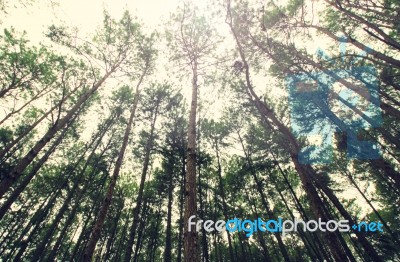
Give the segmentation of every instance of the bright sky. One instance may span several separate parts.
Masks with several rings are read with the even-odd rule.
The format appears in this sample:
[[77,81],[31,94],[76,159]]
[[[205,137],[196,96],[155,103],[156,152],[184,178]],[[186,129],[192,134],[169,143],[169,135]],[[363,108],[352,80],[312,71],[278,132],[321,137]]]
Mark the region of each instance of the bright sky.
[[[26,31],[27,37],[32,45],[42,42],[49,43],[50,41],[44,35],[50,25],[64,25],[71,28],[75,27],[79,29],[79,36],[83,38],[94,36],[95,30],[101,26],[103,19],[103,11],[106,10],[113,18],[118,19],[122,16],[123,12],[127,9],[134,15],[138,17],[143,22],[144,26],[150,29],[148,32],[158,28],[158,32],[163,32],[165,21],[169,21],[169,15],[174,12],[180,4],[182,5],[183,0],[148,0],[144,1],[140,0],[104,0],[100,1],[96,0],[56,0],[52,1],[44,0],[36,0],[30,5],[23,7],[17,5],[9,4],[6,8],[7,13],[5,17],[0,18],[0,30],[7,28],[14,27],[18,32]],[[166,54],[160,54],[164,60],[159,60],[157,66],[159,69],[157,76],[158,80],[168,78],[164,67],[167,63],[168,58]],[[204,7],[209,1],[193,1],[198,7]],[[190,98],[190,88],[183,88],[184,94],[186,98]],[[203,91],[202,95],[206,95]]]
[[56,25],[63,21],[67,26],[78,27],[81,33],[93,33],[94,29],[102,22],[104,8],[108,11],[112,17],[119,18],[126,8],[141,19],[147,27],[156,29],[163,19],[167,19],[171,11],[175,10],[181,0],[148,0],[144,1],[138,0],[132,0],[128,1],[120,0],[107,0],[103,1],[89,0],[81,1],[83,0],[60,0],[55,4],[50,4],[49,1],[41,0],[36,0],[37,2],[26,8],[17,8],[10,6],[6,9],[8,13],[6,17],[1,19],[4,23],[0,25],[1,28],[13,26],[19,31],[26,30],[30,40],[33,42],[39,41],[43,39],[43,34],[49,25],[56,24]]

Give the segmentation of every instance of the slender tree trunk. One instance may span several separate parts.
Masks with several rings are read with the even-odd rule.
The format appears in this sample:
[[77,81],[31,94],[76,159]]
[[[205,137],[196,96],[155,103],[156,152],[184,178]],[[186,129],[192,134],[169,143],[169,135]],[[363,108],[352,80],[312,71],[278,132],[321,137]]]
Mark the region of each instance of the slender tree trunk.
[[[41,243],[37,245],[36,249],[32,257],[38,257],[37,261],[41,261],[44,257],[42,253],[45,249],[46,245],[51,241],[52,235],[68,208],[68,206],[74,196],[76,199],[74,205],[65,223],[68,225],[73,218],[76,211],[79,206],[79,202],[83,195],[86,191],[90,183],[86,181],[82,189],[79,189],[78,187],[85,172],[91,160],[92,159],[99,144],[97,144],[88,158],[78,177],[74,181],[74,185],[63,204],[51,225],[48,229]],[[99,162],[103,157],[106,152],[109,148],[111,142],[111,138],[106,147],[103,149],[96,162],[95,167],[91,172],[91,176],[93,176],[97,170],[97,166]],[[57,245],[58,240],[54,246],[53,250],[58,249]],[[63,230],[67,230],[65,225]],[[101,141],[103,136],[98,140]],[[105,182],[105,176],[103,180]],[[53,252],[49,255],[53,254]],[[42,259],[38,258],[42,257]]]
[[167,216],[166,237],[165,244],[164,261],[168,262],[172,261],[171,253],[172,247],[172,213],[173,191],[173,176],[174,168],[173,161],[173,157],[171,154],[168,159],[167,169],[168,177],[168,197],[167,212]]
[[[268,250],[268,248],[262,233],[261,231],[257,230],[257,239],[259,242],[262,248],[262,254],[266,262],[272,262],[272,259]],[[251,203],[252,208],[252,212],[257,218],[261,216],[260,215],[258,211],[254,200],[250,199],[250,196],[247,194],[245,194],[245,197],[249,203]]]
[[[90,212],[86,218],[84,223],[83,224],[82,230],[71,253],[71,257],[75,258],[78,257],[79,253],[78,254],[79,250],[83,247],[82,243],[87,235],[89,235],[87,231],[88,231],[88,225],[90,221],[92,214],[96,212],[99,209],[98,206],[94,205]],[[71,241],[72,243],[72,240]]]
[[31,171],[25,176],[21,182],[11,194],[3,204],[0,208],[0,220],[2,219],[11,206],[18,198],[23,191],[27,186],[31,180],[41,167],[55,150],[57,146],[61,143],[66,134],[67,129],[65,129],[51,146],[35,165],[33,167]]
[[197,220],[196,181],[196,123],[197,101],[198,84],[197,83],[197,61],[194,61],[192,84],[192,97],[189,120],[188,133],[187,160],[187,167],[185,191],[185,203],[184,226],[184,256],[186,262],[198,262],[198,254],[197,250],[198,246],[197,239],[198,234],[193,226],[189,232],[188,224],[190,216],[194,216]]
[[236,262],[240,257],[240,261],[247,261],[251,262],[252,261],[251,256],[248,255],[246,251],[246,249],[243,242],[245,241],[243,237],[243,234],[237,234],[237,240],[239,244],[240,248],[240,256],[237,256]]
[[57,121],[46,133],[33,147],[18,163],[12,170],[9,175],[4,178],[0,183],[0,198],[5,194],[14,183],[21,175],[27,167],[46,145],[56,134],[60,130],[69,122],[78,111],[81,107],[98,89],[105,81],[116,69],[116,67],[114,67],[108,72],[89,90],[77,100],[76,104],[71,108],[65,116]]
[[45,247],[50,243],[51,239],[51,237],[56,229],[58,225],[58,224],[64,215],[78,187],[80,180],[76,178],[74,182],[74,184],[72,188],[69,192],[67,197],[64,201],[55,218],[46,232],[45,232],[41,242],[37,244],[35,249],[32,255],[33,260],[35,261],[39,261],[41,256],[43,256],[43,252],[45,251]]
[[359,23],[363,24],[369,28],[370,28],[376,32],[379,36],[376,35],[369,31],[365,28],[364,29],[366,32],[372,35],[377,39],[384,43],[393,47],[398,50],[400,50],[400,43],[398,42],[393,38],[387,34],[375,24],[370,22],[362,17],[344,8],[342,4],[338,1],[333,1],[325,0],[325,2],[343,13],[350,18]]
[[60,232],[58,237],[47,259],[47,261],[54,261],[58,251],[61,245],[66,233],[74,218],[79,206],[79,202],[82,196],[82,194],[80,194],[80,195],[77,199],[72,209],[68,215],[68,216],[63,227]]
[[[299,230],[298,232],[306,248],[307,249],[311,259],[314,261],[318,258],[319,261],[323,261],[323,258],[306,235],[302,230]],[[288,212],[293,221],[295,220],[295,217],[285,197],[282,193],[281,189],[279,187],[278,183],[273,179],[271,174],[270,178],[273,182],[273,183],[276,188],[278,193]],[[319,241],[317,240],[313,239],[315,240],[313,241]]]
[[[313,177],[316,183],[316,186],[321,189],[323,193],[327,196],[332,203],[337,209],[344,218],[350,222],[350,224],[355,224],[355,223],[351,216],[343,206],[340,201],[332,191],[330,188],[329,188],[314,175]],[[370,257],[375,261],[383,261],[374,248],[365,236],[360,232],[356,230],[353,231],[357,237],[359,242],[363,247],[366,253]]]
[[184,149],[185,147],[185,142],[183,137],[182,135],[181,146],[181,171],[180,186],[179,207],[179,227],[178,232],[177,261],[180,262],[182,261],[182,252],[183,234],[184,226],[185,224],[183,219],[185,196],[186,175],[186,171],[185,169],[186,163],[185,156],[186,154]]
[[23,225],[22,220],[22,219],[18,221],[21,225],[18,231],[15,232],[21,232],[17,239],[17,235],[13,232],[10,232],[8,236],[6,237],[11,237],[14,241],[13,245],[8,247],[10,248],[4,247],[4,248],[0,254],[2,255],[1,257],[6,261],[8,261],[12,256],[19,246],[23,246],[19,244],[21,244],[23,237],[27,235],[31,229],[35,227],[35,226],[41,218],[45,211],[46,207],[51,200],[53,199],[54,195],[48,195],[44,200],[39,206],[37,211],[35,212],[34,216],[31,217],[27,225]]
[[[24,176],[21,182],[12,193],[8,199],[4,203],[0,208],[0,221],[4,215],[7,211],[20,195],[27,186],[32,179],[42,166],[48,159],[53,152],[54,152],[56,148],[61,142],[65,135],[68,130],[68,127],[60,131],[62,132],[57,139],[52,145],[40,159],[32,168],[28,174]],[[114,122],[114,116],[106,124],[104,129],[100,131],[99,138],[96,145],[88,159],[88,160],[92,158],[94,154],[94,152],[100,144],[102,139],[106,133],[108,129]],[[84,157],[87,151],[86,149],[79,159],[74,165],[75,170]],[[93,145],[97,140],[92,140],[87,149]],[[88,162],[85,163],[85,169],[87,168]],[[74,119],[70,122],[73,123]],[[74,118],[78,116],[76,114]]]
[[[200,214],[200,218],[205,219],[205,215],[206,211],[205,209],[203,197],[203,193],[202,188],[203,190],[202,179],[202,165],[201,160],[199,160],[197,165],[198,171],[198,188],[199,204],[200,208],[199,212]],[[201,261],[209,262],[209,252],[208,248],[207,233],[203,226],[201,229],[201,245],[203,258],[202,256]],[[201,134],[200,127],[198,127],[197,134],[198,143],[197,152],[201,152],[200,145]],[[197,122],[200,122],[200,118],[199,116],[199,121]]]
[[[270,149],[270,153],[277,164],[278,168],[284,179],[285,183],[287,186],[289,190],[297,208],[299,210],[300,214],[305,221],[308,221],[309,219],[306,212],[291,184],[289,181],[285,171],[283,171],[273,152]],[[310,245],[314,251],[318,251],[317,250],[321,252],[323,256],[327,261],[331,261],[331,257],[327,252],[325,247],[319,237],[318,234],[310,234],[313,236],[314,242],[315,244],[319,246],[314,248],[314,246],[311,242]],[[303,234],[303,231],[299,231],[300,234]],[[316,253],[319,258],[319,252],[316,252]],[[304,235],[305,239],[309,239],[305,236]],[[283,195],[282,198],[283,200]],[[288,210],[289,212],[289,207]]]
[[[345,241],[343,237],[339,232],[334,232],[337,234],[338,238],[342,245],[348,257],[351,262],[356,262],[356,260],[352,252],[348,246],[347,242]],[[325,204],[323,207],[325,211],[327,214],[331,214],[331,217],[338,220],[340,219],[338,215],[335,212],[333,207],[332,206],[323,194],[320,191],[320,193],[322,196],[323,201]]]
[[129,262],[131,258],[132,252],[132,247],[134,243],[134,239],[136,234],[137,226],[139,220],[139,216],[141,209],[146,178],[150,162],[151,151],[153,147],[154,139],[155,124],[157,119],[158,114],[158,110],[159,104],[157,104],[154,112],[152,121],[151,126],[150,135],[146,144],[144,161],[143,166],[140,185],[135,207],[133,211],[133,220],[132,225],[129,232],[129,237],[127,247],[125,251],[125,256],[124,261]]
[[[122,248],[124,244],[124,238],[122,233],[121,236],[119,240],[117,245],[117,249],[115,254],[115,258],[114,261],[120,261],[121,259]],[[127,232],[130,217],[129,214],[128,214],[123,227],[122,230],[123,233]],[[128,210],[131,210],[133,205],[133,202],[132,202],[129,207]]]
[[120,219],[121,217],[124,205],[125,200],[123,197],[123,202],[120,206],[117,211],[117,214],[115,220],[116,221],[113,226],[112,234],[107,240],[106,250],[102,261],[109,261],[109,259],[111,255],[111,251],[114,244],[116,240],[116,236]]
[[[68,251],[71,250],[74,241],[70,240],[68,241],[66,241],[65,246],[66,246],[65,250],[62,255],[61,261],[66,261],[67,259]],[[71,229],[73,230],[72,236],[72,239],[75,239],[75,237],[77,234],[80,227],[78,224],[76,227],[75,225],[75,230],[72,229],[74,229],[72,225]],[[52,261],[51,259],[50,261]]]
[[[323,203],[319,197],[317,192],[309,177],[308,178],[307,173],[303,166],[301,166],[297,159],[297,154],[298,150],[296,141],[292,136],[288,128],[281,123],[270,109],[265,106],[254,92],[251,85],[249,69],[242,47],[232,23],[232,17],[230,9],[230,4],[228,4],[228,18],[226,18],[231,20],[227,22],[230,27],[236,41],[240,55],[244,64],[244,68],[246,76],[246,80],[247,94],[251,97],[252,101],[263,117],[267,117],[277,126],[279,131],[283,133],[292,149],[290,150],[291,158],[299,175],[305,191],[311,204],[312,209],[316,217],[322,218],[326,222],[327,218],[321,207]],[[336,260],[341,261],[347,261],[347,257],[334,234],[326,233],[325,238]],[[270,122],[266,119],[265,119],[266,123]]]
[[393,232],[377,210],[376,209],[372,203],[362,191],[350,173],[345,170],[343,170],[344,173],[349,180],[352,185],[356,188],[359,193],[367,203],[373,211],[374,213],[382,223],[383,225],[391,236],[393,240],[393,241],[397,243],[397,245],[400,245],[400,243]]
[[[7,228],[7,230],[3,231],[1,238],[2,239],[0,243],[0,257],[4,257],[4,252],[6,252],[7,251],[11,240],[14,238],[12,232],[16,232],[20,231],[23,225],[23,222],[22,222],[25,217],[22,213],[22,215],[21,217],[17,216],[12,222],[14,222],[12,225]],[[22,220],[21,218],[22,216]]]
[[[19,113],[20,112],[34,101],[35,101],[40,98],[52,91],[52,90],[50,87],[50,85],[49,85],[41,90],[28,101],[18,108],[19,109],[13,110],[16,108],[14,107],[12,111],[7,114],[0,122],[0,126],[8,119],[12,116]],[[2,158],[1,156],[0,159]]]
[[93,228],[91,236],[87,246],[83,255],[83,261],[91,261],[96,245],[98,240],[111,203],[114,190],[119,174],[122,164],[125,153],[127,147],[132,126],[138,103],[139,102],[140,90],[139,88],[144,78],[145,73],[143,73],[136,87],[135,95],[127,126],[126,127],[124,136],[122,144],[114,169],[108,189],[97,218],[97,220]]
[[133,260],[134,262],[138,261],[140,251],[142,250],[143,246],[143,234],[146,230],[146,225],[148,220],[149,214],[149,203],[147,198],[145,198],[143,202],[142,217],[139,222],[139,228],[143,228],[145,230],[140,230],[138,233],[137,241]]
[[[222,175],[222,169],[220,161],[220,153],[219,151],[218,140],[214,141],[214,148],[216,153],[217,161],[217,165],[218,183],[219,189],[221,193],[223,212],[223,214],[226,221],[228,221],[228,208],[227,208],[225,192],[223,184]],[[232,244],[231,236],[229,232],[227,232],[228,243],[229,253],[231,260],[232,261],[234,261],[234,255],[233,251]]]
[[[34,225],[33,228],[27,226],[24,231],[25,233],[21,234],[21,237],[19,238],[18,245],[20,248],[15,258],[13,259],[16,261],[20,261],[22,256],[25,252],[29,244],[31,244],[34,237],[37,232],[40,228],[40,226],[43,222],[48,214],[55,204],[57,198],[60,192],[61,191],[57,191],[52,197],[46,205],[43,210],[38,210],[39,214],[38,216],[33,218],[34,222],[30,224]],[[25,237],[25,236],[29,231],[28,237],[25,239],[21,239]]]
[[[199,163],[198,168],[198,184],[199,202],[200,208],[199,212],[200,214],[200,218],[205,219],[204,203],[203,198],[201,178],[201,166]],[[206,262],[210,261],[209,260],[208,244],[207,237],[207,233],[203,227],[201,229],[202,234],[201,235],[201,243],[202,247],[203,259],[201,259],[205,261]],[[200,152],[200,150],[197,151]]]
[[157,210],[156,220],[155,225],[153,229],[149,243],[150,244],[148,250],[150,251],[149,253],[150,261],[153,262],[155,261],[155,255],[157,247],[158,241],[159,227],[161,219],[161,214],[160,210]]
[[68,95],[64,96],[60,101],[44,114],[31,125],[22,132],[18,137],[14,139],[4,147],[5,148],[0,151],[0,160],[4,158],[17,143],[21,142],[23,138],[27,135],[37,126],[45,119],[56,109],[60,109],[65,101],[73,94],[77,91],[78,88],[73,89]]
[[[255,181],[257,190],[260,195],[263,205],[266,210],[269,217],[269,219],[275,219],[275,218],[272,211],[271,212],[270,206],[264,194],[261,183],[258,178],[253,166],[252,162],[247,153],[241,137],[239,133],[239,139],[241,143],[243,151],[244,151],[246,160],[249,167],[254,180]],[[280,235],[278,234],[274,234],[278,242],[279,248],[282,254],[285,261],[290,262],[289,254],[288,254],[285,246]]]
[[[101,207],[100,203],[96,202],[93,202],[92,207],[87,215],[87,218],[86,218],[79,237],[77,241],[71,254],[73,254],[70,256],[74,258],[81,257],[83,252],[85,251],[85,246],[86,248],[87,241],[90,237],[91,230],[93,227],[96,221],[95,220],[91,221],[91,218],[92,220],[94,214],[98,213]],[[101,184],[98,186],[98,190],[96,190],[97,194],[95,199],[100,199],[107,182],[108,175],[101,180]],[[90,222],[91,222],[91,226],[88,226]],[[93,218],[96,219],[96,217]]]

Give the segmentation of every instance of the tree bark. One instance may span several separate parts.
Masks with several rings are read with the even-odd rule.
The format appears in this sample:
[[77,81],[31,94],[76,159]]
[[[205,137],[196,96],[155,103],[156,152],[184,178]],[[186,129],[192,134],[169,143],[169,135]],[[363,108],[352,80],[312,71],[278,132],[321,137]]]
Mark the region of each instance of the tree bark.
[[198,84],[197,83],[197,61],[193,61],[192,96],[190,111],[188,131],[187,161],[186,183],[185,188],[185,201],[184,224],[184,256],[186,262],[198,262],[198,248],[197,237],[198,235],[194,227],[189,231],[188,224],[190,216],[194,216],[197,220],[196,181],[196,123],[197,101]]
[[81,107],[98,89],[105,81],[116,69],[114,66],[110,71],[105,74],[99,81],[94,84],[92,88],[79,98],[76,103],[68,112],[65,116],[57,121],[46,133],[33,147],[18,163],[12,170],[9,175],[4,178],[0,183],[0,198],[6,193],[18,178],[19,178],[26,168],[40,152],[46,145],[56,134],[59,131],[69,122],[78,111]]
[[[257,190],[260,195],[262,203],[267,212],[269,219],[275,219],[275,218],[268,202],[264,194],[260,180],[259,180],[255,171],[252,164],[251,160],[246,152],[243,141],[240,135],[241,134],[238,134],[247,163],[247,164],[250,169],[253,178],[256,184],[256,186]],[[279,248],[285,261],[289,262],[291,261],[288,253],[280,235],[278,234],[274,234],[278,242]]]
[[168,179],[168,196],[167,213],[167,217],[166,236],[165,243],[164,262],[168,262],[172,261],[171,253],[172,247],[172,213],[173,191],[173,174],[174,168],[172,156],[169,156],[168,161],[167,167]]
[[[228,214],[228,210],[226,200],[225,192],[222,179],[222,169],[220,161],[220,152],[217,139],[214,142],[214,148],[216,153],[217,161],[217,166],[218,182],[218,186],[221,193],[223,212],[223,214],[226,222],[229,220]],[[229,253],[231,260],[231,261],[235,261],[234,256],[232,245],[232,241],[231,236],[229,232],[227,232],[228,243]]]
[[151,151],[153,147],[155,126],[158,114],[159,103],[157,104],[154,112],[152,121],[151,126],[150,135],[146,144],[145,150],[145,154],[143,166],[137,199],[135,208],[133,210],[133,220],[132,225],[129,232],[129,237],[126,250],[125,251],[125,256],[124,261],[129,262],[131,258],[132,252],[132,247],[134,243],[134,239],[136,234],[137,227],[143,199],[144,189],[146,178],[148,171],[150,161]]
[[127,147],[132,126],[136,111],[137,106],[139,101],[140,92],[139,88],[144,78],[145,73],[143,73],[136,87],[136,91],[127,126],[126,127],[124,135],[123,140],[114,169],[108,189],[97,217],[97,220],[93,228],[90,239],[86,248],[83,255],[83,261],[91,261],[92,257],[104,223],[111,203],[114,190],[119,174],[122,164],[125,153]]

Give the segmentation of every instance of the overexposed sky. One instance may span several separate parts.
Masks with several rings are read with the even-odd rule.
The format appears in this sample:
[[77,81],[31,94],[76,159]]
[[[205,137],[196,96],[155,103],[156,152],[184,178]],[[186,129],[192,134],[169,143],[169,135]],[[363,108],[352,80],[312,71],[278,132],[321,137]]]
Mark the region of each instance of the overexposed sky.
[[16,7],[9,5],[7,9],[7,15],[0,20],[4,23],[0,25],[1,29],[12,26],[19,31],[27,30],[28,38],[33,42],[37,42],[44,39],[43,34],[50,25],[54,24],[58,25],[65,22],[65,26],[78,27],[81,33],[87,34],[92,33],[102,22],[104,9],[108,11],[112,17],[119,18],[126,8],[142,20],[147,27],[155,29],[160,25],[163,19],[168,19],[169,13],[175,10],[181,0],[148,0],[144,1],[138,0],[105,0],[101,1],[97,0],[58,0],[58,3],[53,4],[46,0],[36,0],[36,2],[26,8]]

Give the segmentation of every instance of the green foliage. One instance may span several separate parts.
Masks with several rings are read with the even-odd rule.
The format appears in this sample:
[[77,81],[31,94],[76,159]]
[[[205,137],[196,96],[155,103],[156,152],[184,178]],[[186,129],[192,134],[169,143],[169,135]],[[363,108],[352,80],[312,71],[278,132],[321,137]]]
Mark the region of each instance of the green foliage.
[[12,89],[21,89],[20,92],[29,91],[32,95],[34,82],[38,82],[44,85],[48,85],[52,83],[56,80],[56,72],[65,65],[64,58],[49,51],[43,46],[39,48],[34,47],[30,47],[24,35],[18,36],[14,29],[4,29],[3,35],[0,36],[0,68],[1,72],[0,79],[2,96],[3,96]]
[[13,131],[8,127],[4,128],[0,128],[0,142],[2,147],[3,147],[11,141],[13,136]]
[[[122,261],[133,222],[142,174],[145,179],[133,249],[134,261],[164,261],[168,233],[171,238],[171,261],[183,260],[184,229],[187,225],[183,218],[187,193],[187,174],[188,100],[187,87],[193,87],[188,79],[188,71],[198,85],[200,113],[197,117],[196,185],[197,189],[197,214],[200,219],[224,220],[233,218],[248,219],[318,219],[314,200],[319,199],[323,215],[341,220],[345,211],[355,220],[385,221],[391,231],[363,234],[384,261],[397,261],[399,257],[400,196],[398,174],[399,100],[399,67],[376,55],[378,51],[392,59],[398,60],[399,24],[397,17],[400,4],[399,0],[371,1],[337,1],[330,6],[303,0],[290,0],[283,3],[274,2],[230,1],[237,40],[223,30],[226,10],[213,5],[207,12],[187,4],[177,10],[161,30],[166,32],[162,37],[141,24],[138,18],[125,11],[119,20],[104,11],[102,25],[90,39],[80,37],[78,31],[64,26],[50,25],[47,35],[56,45],[50,48],[42,44],[32,45],[25,34],[6,28],[0,36],[0,100],[1,104],[0,151],[16,141],[0,160],[0,184],[8,179],[10,172],[23,156],[35,153],[34,145],[39,141],[49,140],[7,192],[2,195],[0,203],[0,257],[5,260],[39,260],[34,256],[39,252],[42,260],[54,261],[81,260],[89,238],[104,203],[108,203],[104,196],[113,189],[110,207],[101,230],[93,261]],[[290,139],[290,115],[285,82],[288,74],[347,69],[366,65],[376,67],[379,76],[383,127],[364,130],[358,134],[360,140],[375,141],[383,153],[379,160],[349,160],[346,154],[347,138],[343,133],[334,136],[332,163],[324,165],[302,165],[295,162],[299,149],[308,143],[304,137]],[[246,238],[243,231],[230,234],[230,244],[226,232],[203,232],[198,232],[198,252],[204,262],[208,253],[209,261],[230,261],[232,248],[235,261],[266,261],[267,252],[271,261],[282,261],[281,247],[277,241],[277,234],[262,233]],[[335,261],[323,231],[313,233],[298,231],[281,238],[291,261]],[[137,98],[139,101],[120,174],[114,188],[111,179],[130,114]],[[369,260],[358,235],[343,233],[341,245],[347,247],[357,260]],[[85,96],[90,96],[65,126],[51,138],[43,136]],[[319,112],[304,105],[299,105],[303,125],[311,127],[309,118]],[[337,37],[344,33],[352,37],[344,54],[339,53]],[[328,55],[315,55],[308,45],[318,45],[326,41]],[[374,53],[363,56],[353,40],[369,46]],[[231,66],[236,60],[248,66],[233,74]],[[89,90],[101,80],[105,87],[89,94]],[[57,50],[59,46],[67,47],[70,57]],[[7,1],[0,1],[0,12],[4,12]],[[372,26],[382,27],[386,37]],[[319,31],[318,27],[328,30],[331,36]],[[172,68],[166,74],[160,66]]]

